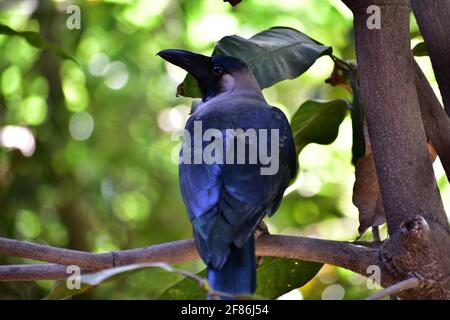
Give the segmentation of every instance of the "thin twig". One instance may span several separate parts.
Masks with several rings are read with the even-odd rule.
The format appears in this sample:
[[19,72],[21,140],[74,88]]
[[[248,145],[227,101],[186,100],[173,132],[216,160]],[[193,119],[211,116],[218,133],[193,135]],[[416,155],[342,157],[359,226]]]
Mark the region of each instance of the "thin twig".
[[366,299],[367,300],[378,300],[382,299],[387,296],[391,295],[395,295],[403,291],[417,287],[420,283],[419,279],[415,278],[417,277],[412,277],[397,283],[382,290],[374,294]]

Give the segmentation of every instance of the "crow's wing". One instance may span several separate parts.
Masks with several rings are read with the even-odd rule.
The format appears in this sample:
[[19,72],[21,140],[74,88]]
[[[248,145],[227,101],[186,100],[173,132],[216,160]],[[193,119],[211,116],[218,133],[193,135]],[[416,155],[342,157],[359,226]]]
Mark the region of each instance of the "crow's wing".
[[[211,128],[220,130],[224,143],[223,154],[232,143],[236,144],[236,137],[228,133],[226,129],[268,129],[270,139],[270,129],[279,129],[279,164],[278,171],[272,175],[261,175],[261,168],[265,166],[258,162],[250,165],[247,151],[244,164],[208,164],[204,163],[196,164],[187,164],[182,160],[179,167],[180,185],[182,195],[192,222],[197,245],[201,256],[206,264],[211,263],[214,267],[219,268],[223,265],[228,256],[231,242],[240,248],[249,237],[253,236],[255,228],[265,214],[272,215],[277,209],[290,179],[294,177],[296,172],[296,163],[295,148],[289,124],[283,113],[278,108],[258,105],[240,106],[239,113],[233,107],[213,112],[205,112],[194,115],[188,120],[186,127],[193,138],[194,132],[194,121],[202,121],[202,133]],[[198,150],[194,150],[194,143],[190,143],[191,156]],[[271,150],[271,141],[267,138],[267,150]],[[201,146],[205,147],[210,142],[204,142]],[[262,136],[258,136],[259,142]]]

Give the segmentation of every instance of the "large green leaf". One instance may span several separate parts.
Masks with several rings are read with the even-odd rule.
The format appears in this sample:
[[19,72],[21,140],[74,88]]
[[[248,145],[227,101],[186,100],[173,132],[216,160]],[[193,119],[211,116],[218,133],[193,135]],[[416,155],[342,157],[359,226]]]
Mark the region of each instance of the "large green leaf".
[[[252,70],[261,88],[267,88],[278,82],[283,80],[296,78],[306,71],[321,55],[333,53],[331,47],[323,45],[314,40],[303,33],[294,29],[286,27],[275,27],[259,33],[248,39],[246,39],[236,35],[224,37],[217,43],[212,55],[223,55],[232,56],[240,59],[247,63]],[[183,95],[190,97],[199,97],[199,90],[192,87],[192,79],[188,76],[184,82],[191,81],[191,83],[183,85],[184,87]]]
[[262,297],[270,299],[274,299],[296,288],[300,288],[310,281],[319,271],[323,265],[319,263],[292,259],[266,257],[263,264],[258,270],[257,277],[258,284],[257,287],[256,294]]
[[[310,262],[292,259],[265,257],[263,262],[257,271],[257,282],[256,297],[268,299],[274,299],[296,288],[302,287],[315,276],[322,266],[320,263]],[[195,281],[189,278],[185,278],[173,286],[168,289],[161,295],[159,299],[166,300],[200,300],[205,299],[205,292],[199,288]],[[204,270],[197,275],[201,277],[206,277],[206,271]]]
[[84,283],[80,283],[80,288],[68,289],[66,282],[67,281],[60,280],[59,281],[58,280],[50,291],[48,295],[43,298],[45,300],[64,300],[80,294],[86,291],[91,288],[93,287],[89,285]]
[[20,32],[13,29],[5,25],[0,24],[0,34],[12,36],[17,36],[21,37],[26,41],[32,46],[39,49],[44,49],[49,50],[61,58],[73,61],[77,63],[75,59],[66,53],[65,54],[64,50],[55,45],[48,43],[39,33],[30,31],[24,31]]
[[321,56],[325,54],[331,54],[331,47],[325,46],[312,39],[303,33],[294,29],[285,27],[275,27],[257,34],[249,39],[246,39],[235,35],[222,38],[217,44],[212,55],[226,55],[236,57],[244,61],[249,65],[262,88],[269,87],[282,80],[295,78],[303,73]]
[[148,268],[157,268],[165,270],[165,271],[180,274],[191,280],[201,292],[205,292],[206,288],[203,287],[204,280],[196,275],[186,271],[176,269],[165,263],[144,263],[140,264],[135,264],[106,269],[95,273],[85,274],[80,277],[80,289],[69,289],[67,286],[66,281],[58,281],[47,296],[44,298],[50,300],[65,299],[82,293],[92,288],[108,282],[114,281],[125,275],[129,274]]
[[[195,281],[189,278],[185,278],[171,287],[166,290],[159,298],[161,300],[204,300],[206,295],[204,290],[201,290],[198,286]],[[206,269],[196,274],[200,277],[206,278]]]
[[294,115],[291,121],[291,125],[296,147],[297,153],[300,153],[303,148],[310,143],[329,144],[335,140],[338,134],[339,127],[345,116],[349,108],[348,101],[341,99],[329,101],[308,100],[302,104]]

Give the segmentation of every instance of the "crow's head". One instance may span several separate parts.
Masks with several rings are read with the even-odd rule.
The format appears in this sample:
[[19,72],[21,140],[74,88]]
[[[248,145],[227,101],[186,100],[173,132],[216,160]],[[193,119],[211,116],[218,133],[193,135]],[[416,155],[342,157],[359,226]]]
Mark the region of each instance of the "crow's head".
[[249,81],[256,82],[252,73],[246,64],[239,59],[233,57],[217,55],[210,57],[184,50],[174,49],[166,49],[157,54],[167,61],[182,68],[194,76],[198,83],[202,94],[203,101],[208,100],[219,94],[230,90],[234,87],[237,80],[242,78],[242,82]]

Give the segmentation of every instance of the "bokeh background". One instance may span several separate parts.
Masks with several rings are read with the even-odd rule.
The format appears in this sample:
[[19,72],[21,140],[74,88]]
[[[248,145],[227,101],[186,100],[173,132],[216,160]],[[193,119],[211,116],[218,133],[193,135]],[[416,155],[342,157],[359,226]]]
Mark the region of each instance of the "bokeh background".
[[[247,37],[273,26],[293,27],[332,47],[336,56],[347,59],[354,58],[351,13],[339,0],[245,0],[235,8],[219,0],[100,0],[94,1],[2,0],[0,4],[0,23],[18,30],[38,31],[50,42],[62,48],[79,63],[61,59],[50,52],[34,48],[20,37],[0,36],[0,236],[69,248],[98,252],[139,247],[191,237],[191,228],[179,193],[176,160],[180,141],[173,136],[185,123],[193,100],[175,96],[176,88],[185,76],[185,72],[166,63],[154,54],[165,48],[181,48],[208,54],[221,37],[234,34]],[[351,120],[347,117],[341,126],[338,139],[330,146],[309,145],[300,155],[301,174],[290,188],[277,214],[266,222],[271,232],[340,240],[353,240],[357,237],[358,215],[351,199],[355,171],[351,163]],[[279,83],[263,92],[269,102],[279,107],[290,117],[302,102],[308,99],[351,98],[344,89],[329,86],[323,82],[331,73],[333,64],[329,57],[322,57],[300,78]],[[281,297],[287,299],[361,299],[372,293],[364,278],[344,269],[325,266],[307,286]],[[155,299],[167,288],[180,279],[179,275],[157,270],[145,270],[103,285],[77,297],[87,299]],[[26,283],[0,283],[0,299],[27,299],[44,297],[53,285],[52,280]],[[446,209],[450,213],[450,188],[438,159],[434,166]],[[69,30],[66,26],[68,4],[77,4],[81,10],[81,30]],[[428,58],[423,57],[418,60],[435,90],[439,94]],[[199,260],[179,266],[192,272],[204,268]],[[422,40],[413,19],[411,24],[412,46]],[[0,264],[32,263],[20,258],[0,257]]]

